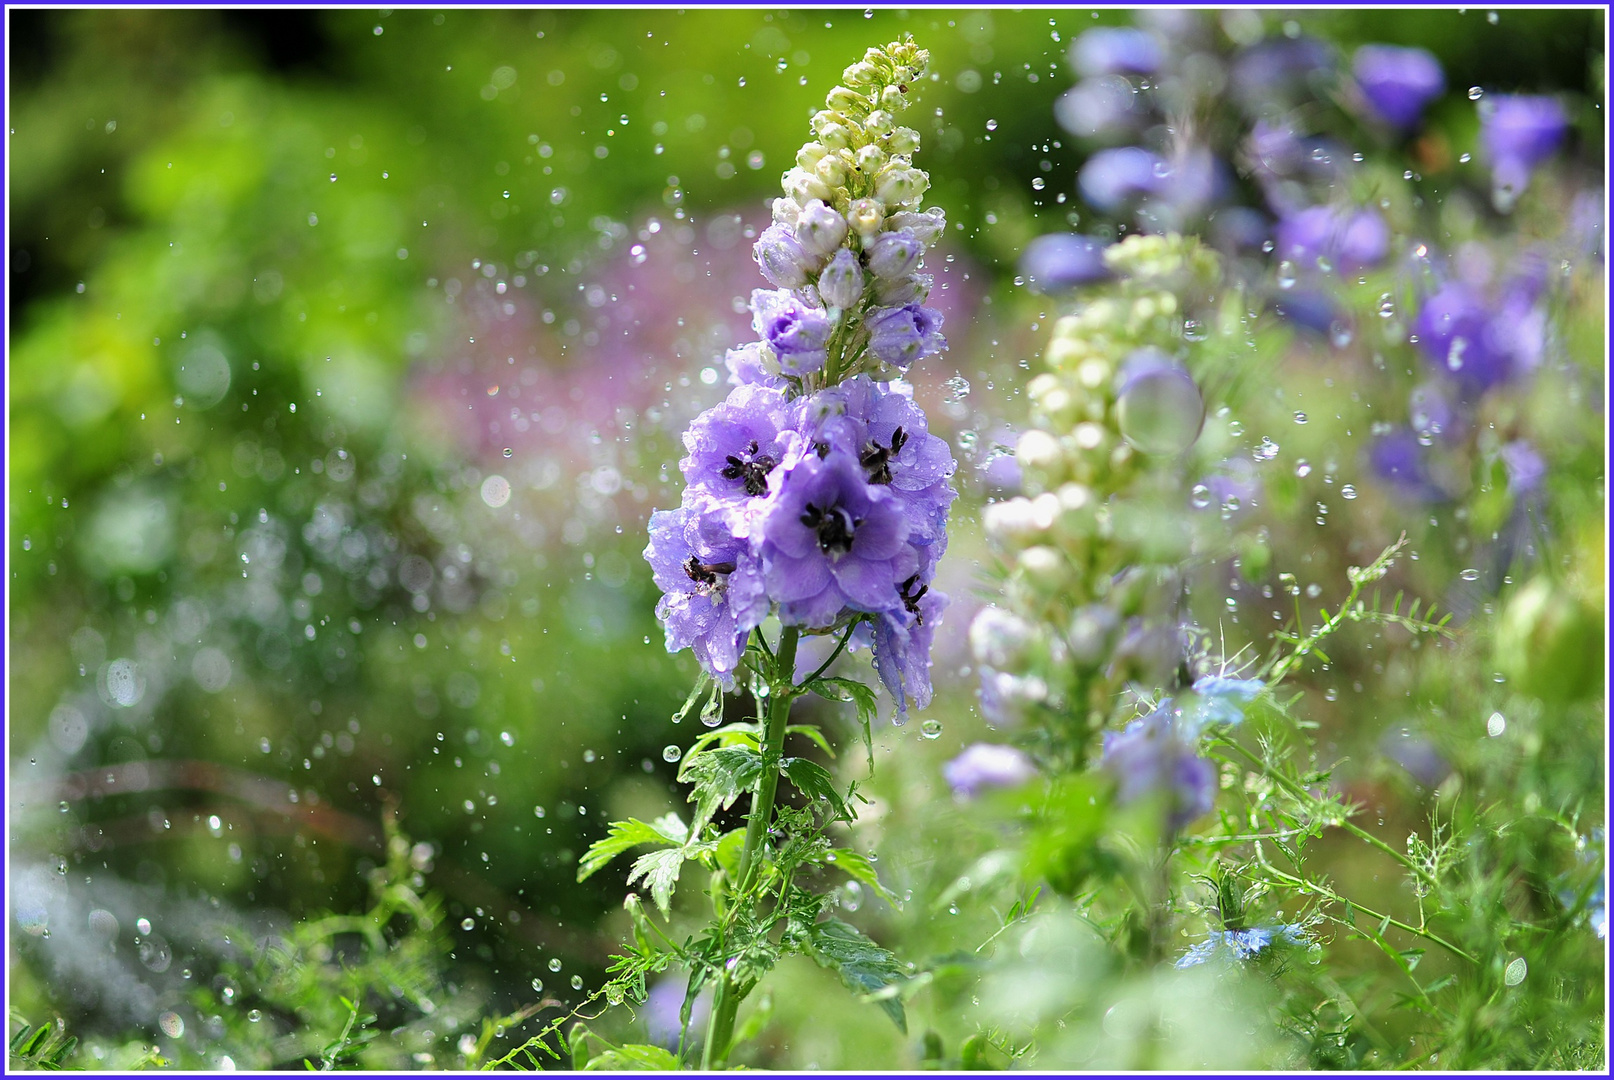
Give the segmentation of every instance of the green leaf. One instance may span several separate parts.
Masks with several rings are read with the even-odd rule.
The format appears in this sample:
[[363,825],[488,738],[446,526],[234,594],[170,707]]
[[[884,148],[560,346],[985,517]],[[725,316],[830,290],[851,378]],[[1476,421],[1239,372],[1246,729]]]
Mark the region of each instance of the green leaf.
[[710,676],[703,668],[698,674],[694,685],[688,697],[682,707],[674,713],[672,718],[674,723],[679,723],[690,711],[699,697],[710,681]]
[[697,836],[719,808],[727,809],[743,794],[755,789],[762,774],[762,758],[760,753],[747,747],[725,747],[687,756],[678,780],[695,786],[689,797],[696,805],[695,819],[690,831]]
[[590,846],[579,863],[577,881],[583,881],[607,864],[618,855],[636,846],[647,843],[683,845],[690,833],[676,814],[667,814],[651,825],[635,819],[610,824],[607,835]]
[[790,725],[786,727],[787,734],[799,734],[804,735],[832,759],[837,756],[817,725]]
[[862,853],[846,849],[835,849],[826,855],[826,862],[840,869],[853,879],[869,888],[893,907],[900,907],[899,899],[879,882],[875,868]]
[[746,829],[735,829],[722,836],[717,842],[715,855],[719,867],[732,879],[737,878],[739,866],[742,857]]
[[816,763],[804,758],[786,758],[781,761],[781,766],[785,774],[800,791],[812,798],[822,798],[830,803],[839,819],[849,822],[855,820],[855,814],[845,801],[832,774]]
[[641,876],[650,890],[655,904],[665,918],[670,916],[670,903],[686,853],[683,848],[666,848],[644,854],[634,862],[627,881],[630,888]]
[[588,1062],[584,1067],[586,1071],[603,1070],[642,1071],[677,1071],[681,1064],[676,1056],[662,1047],[645,1044],[626,1044],[606,1051]]
[[773,1004],[771,994],[765,992],[735,1033],[731,1042],[731,1047],[757,1037],[771,1018]]
[[837,677],[824,677],[812,681],[806,688],[812,692],[827,699],[840,702],[852,702],[855,706],[865,748],[868,767],[872,775],[874,764],[872,750],[872,722],[876,715],[877,705],[875,691],[858,681]]
[[761,725],[749,722],[737,722],[705,732],[696,739],[689,752],[690,757],[699,754],[714,744],[721,747],[740,746],[760,750],[762,730]]
[[[807,941],[810,954],[823,967],[835,970],[848,990],[874,996],[889,988],[899,987],[908,977],[899,961],[892,953],[876,944],[851,925],[835,918],[811,925]],[[903,1033],[907,1032],[905,1010],[899,997],[893,993],[875,1000]]]

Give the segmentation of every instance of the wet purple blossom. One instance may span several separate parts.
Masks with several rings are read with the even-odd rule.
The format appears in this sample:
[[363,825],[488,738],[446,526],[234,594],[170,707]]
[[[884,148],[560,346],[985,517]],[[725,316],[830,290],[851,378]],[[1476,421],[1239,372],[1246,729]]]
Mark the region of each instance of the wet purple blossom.
[[1199,697],[1198,707],[1193,716],[1198,725],[1205,726],[1216,724],[1239,724],[1244,718],[1243,706],[1253,700],[1266,686],[1259,680],[1230,678],[1223,676],[1203,676],[1195,681],[1192,688]]
[[1215,771],[1210,762],[1198,756],[1174,722],[1172,700],[1164,698],[1150,714],[1129,723],[1123,731],[1104,733],[1102,764],[1117,777],[1119,801],[1126,804],[1147,797],[1164,797],[1168,807],[1167,818],[1170,829],[1179,829],[1210,810],[1215,790]]
[[856,255],[848,249],[843,248],[838,252],[821,273],[817,283],[820,296],[824,303],[835,308],[850,309],[856,306],[862,298],[865,283],[863,270]]
[[755,384],[781,389],[788,384],[779,374],[770,372],[764,358],[762,342],[750,342],[739,347],[728,349],[725,354],[725,366],[729,373],[729,382],[734,385]]
[[[642,1012],[651,1043],[670,1049],[676,1049],[683,1031],[680,1017],[686,993],[687,978],[678,976],[666,976],[657,981],[649,988]],[[690,1029],[694,1034],[703,1031],[711,1008],[712,991],[708,988],[697,997],[691,1010]]]
[[923,246],[911,231],[898,230],[882,233],[866,250],[866,263],[870,273],[879,278],[889,280],[905,277],[915,269],[923,254]]
[[1528,441],[1520,439],[1506,444],[1499,451],[1508,473],[1509,490],[1517,496],[1536,491],[1545,477],[1547,468],[1545,461]]
[[797,239],[795,231],[781,224],[772,224],[762,233],[753,247],[754,257],[764,276],[775,286],[786,289],[800,288],[808,283],[820,260],[807,252]]
[[729,688],[749,634],[769,612],[761,565],[745,543],[730,536],[719,520],[688,506],[675,511],[658,511],[650,516],[650,538],[644,554],[651,566],[656,584],[664,593],[657,607],[657,617],[663,624],[668,652],[691,648],[702,667]]
[[1301,924],[1273,924],[1265,926],[1212,931],[1205,940],[1194,945],[1173,965],[1180,970],[1199,965],[1216,958],[1229,962],[1253,960],[1275,943],[1308,948],[1314,941]]
[[[873,291],[876,304],[882,307],[900,307],[910,304],[923,304],[928,297],[933,280],[929,274],[911,274],[897,279],[875,279],[873,283]],[[940,347],[945,347],[944,340]]]
[[1155,73],[1164,61],[1164,51],[1159,41],[1146,31],[1133,27],[1095,27],[1080,34],[1072,43],[1068,59],[1076,72],[1084,76],[1111,75],[1146,75]]
[[1324,291],[1306,288],[1292,288],[1269,300],[1269,307],[1280,317],[1293,324],[1320,335],[1327,335],[1333,326],[1339,322],[1341,314],[1331,297]]
[[736,386],[727,399],[700,415],[682,435],[687,454],[679,463],[688,485],[689,497],[712,500],[737,538],[745,538],[769,490],[769,475],[783,461],[795,438],[788,430],[792,416],[782,391],[759,385]]
[[1012,787],[1024,783],[1036,774],[1035,765],[1025,753],[1013,747],[1000,744],[974,743],[945,765],[943,771],[944,778],[958,797],[967,799],[986,787]]
[[1484,98],[1480,106],[1481,140],[1492,166],[1494,182],[1500,187],[1521,190],[1526,186],[1534,170],[1557,150],[1568,132],[1568,116],[1561,102],[1554,97],[1531,95],[1495,95]]
[[1364,98],[1374,113],[1390,125],[1400,129],[1410,129],[1418,123],[1426,106],[1444,92],[1445,82],[1443,70],[1434,55],[1424,49],[1371,44],[1358,48],[1353,57],[1353,73]]
[[1164,176],[1168,168],[1161,158],[1143,149],[1130,146],[1099,151],[1088,158],[1078,172],[1078,185],[1085,200],[1099,210],[1114,212],[1128,203],[1164,190]]
[[766,566],[768,593],[778,602],[782,619],[788,624],[822,627],[834,624],[844,610],[879,612],[893,607],[897,585],[918,569],[916,556],[906,542],[906,522],[897,498],[885,487],[868,484],[856,456],[833,448],[824,458],[810,449],[799,460],[780,469],[778,494],[762,523],[762,557]]
[[1042,292],[1054,292],[1109,279],[1111,275],[1103,260],[1107,243],[1100,238],[1071,233],[1050,233],[1036,238],[1028,244],[1020,260],[1020,269],[1032,287]]
[[929,706],[932,696],[931,651],[935,630],[949,601],[947,596],[932,589],[925,579],[934,574],[933,565],[928,575],[921,569],[895,586],[902,607],[881,612],[873,622],[872,641],[874,668],[894,700],[899,719],[911,709],[921,709]]
[[780,368],[785,374],[798,377],[819,371],[827,360],[826,346],[832,325],[824,311],[807,305],[791,292],[782,289],[777,291],[755,290],[752,295],[753,326],[776,354]]
[[942,317],[940,312],[916,303],[907,303],[900,306],[876,308],[868,316],[865,324],[870,335],[869,352],[882,362],[904,369],[918,360],[941,351],[945,346],[945,339],[940,332]]

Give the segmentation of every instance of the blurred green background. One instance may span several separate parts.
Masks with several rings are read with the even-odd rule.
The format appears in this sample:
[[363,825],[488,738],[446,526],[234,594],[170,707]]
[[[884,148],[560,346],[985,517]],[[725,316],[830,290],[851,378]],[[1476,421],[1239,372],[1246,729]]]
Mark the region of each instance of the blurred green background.
[[[662,751],[695,665],[663,651],[642,545],[649,510],[677,503],[679,431],[722,394],[721,350],[751,336],[743,302],[761,281],[748,247],[824,93],[867,45],[910,31],[933,57],[910,121],[926,138],[918,160],[954,227],[931,261],[952,349],[916,376],[920,399],[963,460],[954,540],[941,586],[961,601],[937,642],[939,740],[887,730],[863,847],[896,834],[912,882],[952,880],[969,828],[939,780],[939,766],[981,731],[963,639],[982,550],[976,526],[996,429],[1025,417],[1019,392],[1055,308],[1013,280],[1019,249],[1037,233],[1110,224],[1066,198],[1082,155],[1052,120],[1071,36],[1125,12],[963,10],[10,11],[9,470],[11,856],[50,904],[50,937],[23,937],[11,960],[13,1002],[31,1015],[60,1012],[90,1036],[140,1030],[176,1054],[204,1036],[158,1040],[154,1017],[178,999],[187,957],[206,958],[186,905],[220,905],[281,922],[364,904],[364,873],[382,860],[381,811],[396,804],[420,869],[448,903],[454,980],[509,1009],[553,959],[595,984],[622,929],[620,871],[574,884],[576,857],[613,817],[656,815],[682,802]],[[1509,13],[1505,28],[1446,12],[1359,11],[1308,15],[1307,28],[1337,41],[1415,41],[1438,52],[1456,84],[1602,92],[1595,12]],[[766,1061],[796,1065],[907,1061],[899,1034],[836,991],[851,1036],[767,1043]],[[969,947],[982,936],[943,906],[903,916],[902,938],[915,955]],[[147,919],[174,954],[161,967],[131,941]],[[816,986],[834,979],[806,969],[781,976]]]

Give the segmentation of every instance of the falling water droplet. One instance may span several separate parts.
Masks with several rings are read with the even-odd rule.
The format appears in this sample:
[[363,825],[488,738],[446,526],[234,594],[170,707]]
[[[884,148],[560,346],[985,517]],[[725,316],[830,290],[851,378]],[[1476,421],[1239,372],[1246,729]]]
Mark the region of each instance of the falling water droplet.
[[1277,284],[1280,289],[1287,290],[1292,288],[1296,282],[1296,266],[1292,261],[1284,260],[1280,264],[1278,269]]
[[475,920],[467,916],[460,924],[462,930],[468,931],[473,929],[475,925]]
[[985,127],[987,131],[996,131],[998,127],[998,121],[995,119],[988,119],[986,122]]
[[922,722],[920,728],[921,736],[928,740],[934,740],[940,736],[942,732],[942,724],[936,720],[932,719]]
[[1357,491],[1353,485],[1347,484],[1341,488],[1341,496],[1347,500],[1354,500],[1357,496]]
[[543,981],[539,978],[534,977],[531,981],[531,986],[534,992],[538,993],[542,993],[544,986]]
[[1294,422],[1298,425],[1303,425],[1308,422],[1308,418],[1305,412],[1296,410],[1293,415]]
[[1480,576],[1479,570],[1475,568],[1466,568],[1459,573],[1462,580],[1471,582],[1477,581]]
[[674,763],[679,761],[682,755],[682,749],[678,746],[673,744],[669,744],[662,750],[662,756],[665,762]]
[[1044,190],[1046,183],[1045,179],[1039,176],[1038,177],[1034,177],[1031,183],[1033,190],[1040,191]]
[[1467,93],[1469,100],[1476,101],[1480,100],[1483,96],[1484,92],[1482,88],[1478,86],[1471,86]]
[[1196,508],[1202,509],[1209,505],[1210,499],[1210,490],[1205,484],[1196,484],[1191,491],[1191,504]]
[[562,968],[562,961],[558,958],[553,958],[548,961],[548,967],[551,972],[559,972]]
[[579,975],[573,975],[570,981],[571,987],[575,990],[581,990],[583,985],[583,978]]
[[971,383],[960,374],[956,374],[944,383],[947,393],[946,402],[955,403],[968,396],[971,391]]
[[504,457],[507,459],[513,457],[513,448],[505,447],[502,452]]
[[1499,737],[1506,731],[1506,718],[1499,712],[1493,712],[1488,718],[1486,726],[1488,736],[1494,738]]

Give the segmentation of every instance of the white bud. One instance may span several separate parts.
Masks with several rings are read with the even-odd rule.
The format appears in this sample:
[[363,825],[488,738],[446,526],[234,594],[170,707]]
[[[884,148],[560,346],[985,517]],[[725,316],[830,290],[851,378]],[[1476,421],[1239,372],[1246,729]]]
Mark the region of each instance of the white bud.
[[1005,501],[989,504],[983,514],[983,525],[988,536],[1001,544],[1013,547],[1036,540],[1041,534],[1031,499],[1016,497]]
[[782,179],[784,191],[799,204],[805,204],[813,199],[817,199],[828,202],[833,196],[833,190],[814,174],[797,167],[785,173]]
[[887,155],[876,146],[871,144],[861,147],[856,153],[856,167],[865,175],[871,176],[877,173],[887,162]]
[[1017,565],[1026,580],[1042,591],[1052,592],[1062,588],[1069,576],[1069,565],[1060,551],[1048,545],[1039,545],[1022,550],[1017,559]]
[[878,139],[883,138],[891,134],[895,128],[894,118],[890,112],[880,109],[871,113],[863,125],[865,132],[872,138]]
[[1022,469],[1044,471],[1054,468],[1062,461],[1063,453],[1059,442],[1049,432],[1033,428],[1023,433],[1018,440],[1015,457]]
[[998,669],[1014,669],[1024,666],[1037,635],[1035,627],[1017,614],[995,606],[986,606],[978,612],[969,629],[969,637],[972,653],[977,662]]
[[892,153],[910,155],[918,151],[920,144],[920,134],[911,128],[898,126],[894,129],[888,139],[888,145]]
[[928,187],[928,177],[923,171],[909,167],[890,168],[875,180],[875,196],[886,205],[892,207],[906,207],[919,201]]
[[932,207],[922,212],[905,210],[891,216],[891,228],[910,229],[922,243],[929,246],[945,231],[946,225],[945,211],[938,207]]
[[881,93],[881,108],[890,112],[896,112],[906,107],[906,101],[904,93],[895,85],[887,85]]
[[848,223],[863,239],[866,244],[881,232],[884,216],[884,208],[879,201],[865,198],[852,201],[849,207],[847,217]]
[[821,181],[832,189],[846,186],[846,171],[838,156],[834,155],[829,155],[821,158],[815,168],[815,173]]
[[817,131],[820,142],[829,150],[836,151],[851,148],[851,132],[844,126],[837,123],[828,123]]
[[780,197],[771,201],[771,214],[773,223],[791,225],[795,224],[803,207],[792,198],[788,197]]

